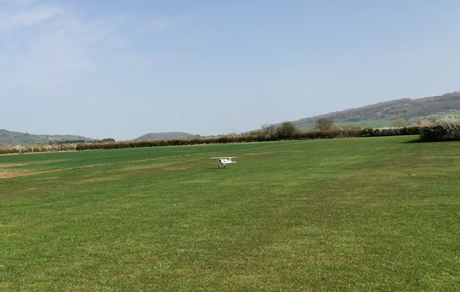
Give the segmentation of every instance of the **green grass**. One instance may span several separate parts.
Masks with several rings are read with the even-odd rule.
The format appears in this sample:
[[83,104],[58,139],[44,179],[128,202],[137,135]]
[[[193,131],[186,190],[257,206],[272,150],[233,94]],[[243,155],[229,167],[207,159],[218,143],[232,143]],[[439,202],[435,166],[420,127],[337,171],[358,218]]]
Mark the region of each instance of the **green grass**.
[[47,171],[67,169],[107,164],[135,162],[139,161],[160,159],[168,157],[212,154],[217,151],[231,152],[238,150],[243,150],[265,146],[273,145],[273,142],[260,144],[258,143],[234,144],[206,145],[200,145],[192,147],[173,146],[153,148],[116,149],[96,151],[69,152],[47,153],[38,153],[34,154],[30,153],[19,155],[10,155],[1,157],[1,163],[14,165],[8,165],[9,169],[25,172]]
[[[457,291],[460,286],[460,193],[458,185],[460,166],[460,143],[411,143],[416,136],[393,137],[174,147],[0,156],[0,172],[32,172],[65,169],[60,171],[0,180],[0,291]],[[237,164],[219,170],[207,157],[222,155],[238,156]]]

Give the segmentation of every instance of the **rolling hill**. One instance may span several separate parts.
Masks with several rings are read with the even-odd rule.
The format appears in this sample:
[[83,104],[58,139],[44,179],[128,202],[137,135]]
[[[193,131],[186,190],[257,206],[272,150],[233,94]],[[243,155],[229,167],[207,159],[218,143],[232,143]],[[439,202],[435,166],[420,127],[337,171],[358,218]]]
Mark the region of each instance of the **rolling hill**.
[[0,129],[0,145],[15,145],[38,144],[42,144],[51,142],[70,141],[90,141],[94,139],[76,135],[38,135],[26,133],[4,130],[6,129]]
[[[460,115],[460,90],[452,93],[448,93],[438,96],[429,97],[414,99],[406,98],[389,101],[346,110],[333,112],[326,114],[292,121],[298,130],[311,130],[315,128],[315,120],[319,118],[331,118],[337,126],[343,126],[351,124],[357,124],[364,128],[378,128],[391,126],[392,121],[400,119],[406,120],[409,125],[415,125],[421,121],[427,119],[456,115]],[[53,142],[68,141],[92,141],[93,139],[77,135],[37,135],[0,129],[0,145],[15,145],[38,144]],[[183,132],[161,132],[157,133],[148,133],[134,140],[156,140],[188,138],[192,136],[201,136]]]
[[315,125],[315,120],[319,118],[329,118],[333,120],[336,125],[346,125],[351,123],[358,124],[363,127],[370,127],[377,128],[390,126],[392,121],[400,119],[406,120],[409,125],[415,125],[423,120],[433,118],[440,118],[445,116],[460,115],[460,92],[449,93],[439,96],[429,97],[414,99],[406,98],[389,101],[341,111],[334,112],[322,115],[292,121],[296,127],[300,130],[314,129]]
[[149,133],[142,136],[134,140],[146,140],[144,139],[151,140],[157,140],[174,139],[187,138],[191,136],[198,136],[200,135],[195,135],[185,132],[161,132],[157,133]]

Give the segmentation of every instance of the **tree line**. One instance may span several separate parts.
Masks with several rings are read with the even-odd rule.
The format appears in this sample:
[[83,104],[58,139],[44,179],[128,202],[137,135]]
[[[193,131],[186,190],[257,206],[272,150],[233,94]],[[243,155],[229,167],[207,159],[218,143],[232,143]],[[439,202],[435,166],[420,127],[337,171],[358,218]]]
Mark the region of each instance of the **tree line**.
[[188,138],[177,139],[149,140],[116,141],[110,138],[97,141],[65,144],[16,146],[0,146],[0,154],[37,152],[98,150],[96,149],[115,149],[128,148],[151,147],[172,146],[206,144],[213,144],[236,143],[274,141],[289,140],[326,139],[341,138],[364,137],[383,136],[406,135],[414,135],[419,134],[419,127],[398,127],[383,129],[363,129],[357,124],[350,124],[344,127],[335,126],[333,120],[329,118],[318,118],[315,122],[315,127],[316,131],[299,131],[292,122],[286,121],[279,125],[272,125],[266,124],[261,126],[261,129],[241,134],[224,135],[216,137],[200,137],[192,136]]

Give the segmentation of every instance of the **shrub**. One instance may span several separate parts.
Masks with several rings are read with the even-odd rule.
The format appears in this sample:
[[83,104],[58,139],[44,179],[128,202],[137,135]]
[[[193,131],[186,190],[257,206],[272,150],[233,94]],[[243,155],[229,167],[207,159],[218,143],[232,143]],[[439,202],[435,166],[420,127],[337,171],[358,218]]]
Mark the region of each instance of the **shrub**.
[[393,127],[407,127],[408,125],[408,123],[406,119],[398,119],[393,121],[389,124]]
[[295,126],[292,122],[288,121],[286,121],[282,123],[282,125],[278,128],[277,129],[276,133],[279,139],[289,139],[294,138],[297,133],[297,130]]
[[0,154],[10,154],[17,153],[17,152],[14,148],[13,146],[7,145],[2,145],[4,146],[0,146]]
[[395,128],[389,127],[391,128],[376,128],[378,129],[369,128],[363,129],[361,135],[363,137],[388,136],[407,135],[418,135],[420,130],[419,127],[409,127]]
[[330,118],[319,118],[315,120],[315,128],[321,132],[324,132],[330,130],[334,127],[334,123],[332,119]]
[[451,117],[446,119],[440,120],[425,120],[420,123],[420,140],[425,142],[444,141],[453,141],[460,140],[460,117]]

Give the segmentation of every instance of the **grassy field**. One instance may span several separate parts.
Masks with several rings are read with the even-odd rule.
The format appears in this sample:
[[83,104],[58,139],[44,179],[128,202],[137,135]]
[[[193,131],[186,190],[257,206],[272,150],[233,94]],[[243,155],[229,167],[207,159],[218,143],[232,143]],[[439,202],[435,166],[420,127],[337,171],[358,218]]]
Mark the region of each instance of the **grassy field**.
[[361,126],[363,128],[379,128],[390,127],[391,125],[392,120],[364,120],[355,123],[347,122],[339,123],[335,123],[336,126],[342,127],[346,126],[350,124],[357,124]]
[[[415,143],[416,136],[392,137],[170,147],[0,156],[0,267],[0,291],[458,291],[460,286],[460,142]],[[238,156],[237,163],[220,170],[208,157],[223,155]]]

